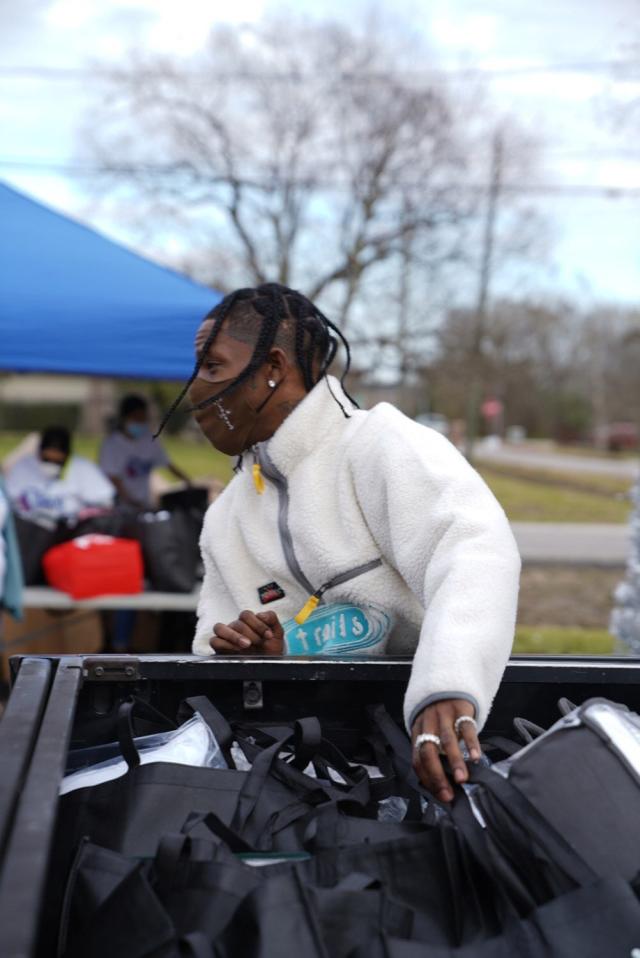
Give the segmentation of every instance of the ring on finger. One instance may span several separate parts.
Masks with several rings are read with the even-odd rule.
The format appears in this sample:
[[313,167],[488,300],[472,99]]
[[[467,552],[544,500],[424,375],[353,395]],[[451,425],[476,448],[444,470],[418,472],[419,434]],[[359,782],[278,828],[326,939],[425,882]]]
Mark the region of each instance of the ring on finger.
[[442,745],[440,737],[431,733],[421,733],[416,738],[414,745],[415,750],[419,752],[422,745],[429,743],[435,745],[440,752],[442,748]]
[[472,724],[474,730],[477,730],[477,723],[475,719],[471,716],[466,715],[462,715],[457,718],[454,724],[454,728],[456,736],[460,737],[460,727],[463,723],[468,722]]

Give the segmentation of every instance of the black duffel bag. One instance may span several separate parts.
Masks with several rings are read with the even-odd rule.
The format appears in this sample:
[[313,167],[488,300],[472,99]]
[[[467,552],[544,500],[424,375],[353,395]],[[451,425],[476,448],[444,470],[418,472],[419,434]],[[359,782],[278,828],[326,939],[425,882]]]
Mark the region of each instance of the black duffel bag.
[[[476,799],[487,821],[487,829],[494,843],[502,849],[505,858],[524,854],[523,848],[532,843],[538,849],[544,849],[551,831],[571,850],[578,849],[585,864],[598,877],[620,876],[631,881],[640,870],[640,830],[636,827],[640,813],[640,718],[625,707],[603,699],[591,699],[574,709],[512,757],[494,766],[495,770],[472,769],[472,779],[481,785]],[[550,854],[552,861],[561,868],[571,856],[564,853],[556,841]]]
[[58,522],[42,520],[38,521],[26,518],[18,514],[14,514],[14,519],[23,572],[24,584],[28,586],[45,584],[45,578],[42,566],[42,558],[48,550],[64,540]]
[[101,511],[82,519],[65,519],[60,525],[61,535],[64,541],[90,534],[108,535],[118,538],[137,538],[136,524],[137,512],[129,506],[117,505],[113,509]]

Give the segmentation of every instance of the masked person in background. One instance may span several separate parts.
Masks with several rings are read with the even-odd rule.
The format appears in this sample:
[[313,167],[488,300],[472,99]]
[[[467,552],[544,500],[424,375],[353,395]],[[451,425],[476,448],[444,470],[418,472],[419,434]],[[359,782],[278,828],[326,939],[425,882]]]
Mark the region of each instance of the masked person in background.
[[23,518],[36,521],[41,520],[82,519],[96,510],[108,509],[112,506],[115,495],[115,488],[97,466],[89,460],[71,453],[71,437],[68,428],[57,426],[49,426],[42,432],[37,454],[21,457],[9,470],[6,477],[6,488],[13,510]]
[[[369,411],[359,410],[341,384],[349,368],[349,345],[334,325],[305,296],[277,284],[233,292],[211,311],[197,331],[195,371],[165,421],[187,391],[199,426],[214,447],[238,458],[235,477],[207,512],[200,542],[205,566],[193,652],[199,654],[303,654],[370,653],[413,654],[413,665],[404,705],[405,724],[413,739],[415,768],[424,784],[438,798],[448,802],[454,795],[440,760],[440,749],[446,752],[455,782],[469,777],[460,745],[463,741],[472,760],[481,757],[477,731],[484,724],[507,661],[513,641],[520,566],[518,551],[506,517],[482,479],[447,439],[383,402]],[[328,375],[340,338],[348,352],[342,381]]]
[[160,442],[154,441],[149,426],[148,404],[142,396],[129,395],[123,398],[120,405],[117,428],[103,442],[99,459],[100,465],[116,488],[119,502],[141,509],[149,509],[151,505],[151,473],[154,468],[167,468],[178,478],[190,485],[190,479],[182,470],[172,463]]

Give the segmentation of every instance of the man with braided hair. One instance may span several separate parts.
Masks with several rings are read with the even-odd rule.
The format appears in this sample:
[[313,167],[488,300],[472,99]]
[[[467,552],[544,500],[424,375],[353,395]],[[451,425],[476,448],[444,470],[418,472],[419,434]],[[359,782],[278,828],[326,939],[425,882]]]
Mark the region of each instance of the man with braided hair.
[[[454,797],[439,756],[444,750],[457,783],[468,778],[460,744],[464,742],[472,759],[481,757],[477,733],[487,715],[512,647],[521,561],[505,514],[477,473],[442,435],[409,419],[386,402],[369,411],[359,410],[342,385],[350,363],[349,345],[334,325],[302,294],[274,283],[230,293],[204,320],[197,333],[195,371],[165,418],[165,422],[187,392],[200,429],[216,449],[238,458],[235,477],[206,513],[201,542],[205,571],[193,648],[194,654],[331,654],[343,652],[413,654],[413,665],[404,705],[405,722],[414,742],[415,768],[426,787],[443,802]],[[340,340],[347,351],[342,381],[328,374]]]

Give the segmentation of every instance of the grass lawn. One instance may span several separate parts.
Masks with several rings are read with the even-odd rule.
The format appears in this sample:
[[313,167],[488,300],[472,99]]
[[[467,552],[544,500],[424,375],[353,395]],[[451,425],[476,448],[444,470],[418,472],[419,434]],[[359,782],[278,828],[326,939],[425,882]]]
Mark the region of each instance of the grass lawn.
[[187,441],[171,437],[167,437],[163,444],[172,461],[182,468],[193,478],[200,478],[208,476],[212,476],[226,483],[231,478],[234,463],[233,459],[215,450],[210,444]]
[[599,496],[623,498],[627,496],[632,483],[630,478],[612,475],[577,472],[562,470],[551,470],[530,466],[505,465],[494,463],[481,463],[479,468],[489,474],[533,482],[543,485],[561,488],[569,488],[578,492],[584,492]]
[[631,460],[640,458],[640,451],[630,450],[626,450],[619,452],[613,452],[606,450],[585,446],[579,446],[563,445],[553,444],[552,451],[560,455],[575,456],[579,456],[585,458],[594,458],[612,461]]
[[531,654],[606,655],[615,653],[624,654],[614,636],[604,629],[588,629],[552,626],[517,626],[514,653]]
[[601,523],[624,523],[629,520],[630,502],[624,496],[629,487],[629,482],[606,476],[586,476],[568,473],[552,474],[523,469],[504,471],[482,465],[479,471],[505,510],[510,521]]

